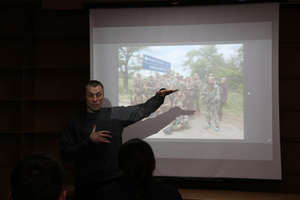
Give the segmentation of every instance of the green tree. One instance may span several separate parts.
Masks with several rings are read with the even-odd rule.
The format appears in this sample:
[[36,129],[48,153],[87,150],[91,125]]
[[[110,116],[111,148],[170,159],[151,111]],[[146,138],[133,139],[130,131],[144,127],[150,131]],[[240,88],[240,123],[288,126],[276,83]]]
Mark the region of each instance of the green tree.
[[118,48],[119,58],[119,71],[120,75],[123,79],[123,93],[125,93],[126,94],[128,90],[128,84],[129,76],[130,72],[138,71],[138,70],[142,69],[141,60],[142,62],[142,55],[141,57],[140,52],[141,50],[145,50],[149,47],[142,46],[136,47],[137,46],[134,46],[130,47],[120,47]]
[[191,71],[191,74],[197,73],[202,80],[206,78],[208,74],[212,73],[214,74],[220,67],[224,67],[225,63],[224,59],[222,54],[218,53],[216,46],[217,45],[204,45],[195,50],[194,50],[187,52],[186,57],[188,59],[183,62],[183,67],[184,65],[186,70],[188,67]]
[[231,91],[242,92],[241,88],[243,88],[243,46],[240,47],[240,48],[236,50],[236,53],[231,55],[229,59],[225,61],[225,63],[224,67],[219,68],[216,73],[215,76],[220,78],[225,77],[226,77],[228,86]]
[[223,54],[219,53],[216,45],[204,45],[195,50],[187,52],[186,57],[187,59],[183,62],[183,66],[185,66],[185,69],[189,68],[192,74],[197,73],[202,81],[206,79],[210,73],[214,74],[215,79],[217,83],[219,82],[222,77],[226,77],[228,86],[230,90],[235,91],[243,92],[239,88],[242,88],[243,80],[243,46],[236,50],[236,52],[230,56],[231,57],[227,60],[224,59]]
[[228,60],[227,62],[226,60],[226,68],[227,68],[239,71],[239,72],[243,72],[243,46],[241,46],[237,51],[235,55],[231,55],[229,59]]

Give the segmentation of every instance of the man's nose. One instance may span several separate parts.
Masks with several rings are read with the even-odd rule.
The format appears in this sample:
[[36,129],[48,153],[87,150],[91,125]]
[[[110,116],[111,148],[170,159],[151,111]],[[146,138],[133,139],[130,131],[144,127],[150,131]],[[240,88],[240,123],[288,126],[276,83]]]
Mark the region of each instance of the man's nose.
[[97,96],[95,94],[93,97],[93,101],[97,101]]

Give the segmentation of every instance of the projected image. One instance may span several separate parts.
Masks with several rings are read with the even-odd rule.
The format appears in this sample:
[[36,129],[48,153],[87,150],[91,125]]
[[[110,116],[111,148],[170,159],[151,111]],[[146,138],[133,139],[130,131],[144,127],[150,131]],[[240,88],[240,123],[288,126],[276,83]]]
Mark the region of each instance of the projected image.
[[125,106],[138,104],[144,102],[153,95],[161,88],[172,89],[179,89],[179,91],[166,97],[164,104],[154,113],[149,116],[151,119],[163,113],[176,106],[187,110],[196,110],[195,114],[191,116],[179,116],[175,120],[160,131],[148,138],[173,138],[196,139],[228,139],[239,140],[244,139],[243,78],[243,44],[215,44],[213,45],[191,45],[169,46],[122,46],[118,48],[119,54],[119,105]]
[[[146,119],[137,122],[125,128],[122,137],[122,143],[136,137],[146,140],[152,146],[157,162],[155,176],[194,178],[222,178],[281,179],[282,175],[280,151],[278,60],[278,26],[279,4],[264,4],[213,6],[179,6],[119,8],[90,9],[90,50],[91,78],[101,81],[105,87],[105,98],[111,103],[107,106],[126,106],[142,103],[156,93],[161,87],[180,90],[166,98],[164,105]],[[184,116],[185,110],[195,110],[194,115]]]

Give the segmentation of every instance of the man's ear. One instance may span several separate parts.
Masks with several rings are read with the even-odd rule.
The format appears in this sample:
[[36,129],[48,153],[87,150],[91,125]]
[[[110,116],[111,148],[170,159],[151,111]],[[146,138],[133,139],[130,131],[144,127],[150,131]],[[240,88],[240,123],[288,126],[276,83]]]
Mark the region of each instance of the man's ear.
[[11,191],[10,189],[8,196],[8,200],[13,200],[11,192]]
[[65,190],[61,191],[61,193],[59,195],[59,196],[58,200],[66,200],[66,190]]

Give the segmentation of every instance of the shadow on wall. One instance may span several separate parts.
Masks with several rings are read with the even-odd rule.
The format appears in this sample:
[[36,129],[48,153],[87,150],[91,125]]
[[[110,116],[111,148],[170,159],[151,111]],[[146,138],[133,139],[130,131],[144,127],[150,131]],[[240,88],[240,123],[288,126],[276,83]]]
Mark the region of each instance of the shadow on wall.
[[[145,120],[137,122],[125,128],[123,132],[123,142],[125,142],[133,138],[139,137],[137,138],[143,139],[155,134],[165,127],[178,117],[178,116],[183,115],[190,115],[194,114],[195,110],[182,110],[182,109],[178,107],[174,107],[169,110],[169,111],[162,114],[154,117],[148,118]],[[102,106],[105,107],[112,107],[112,105],[109,99],[105,98],[104,98],[102,102]]]

